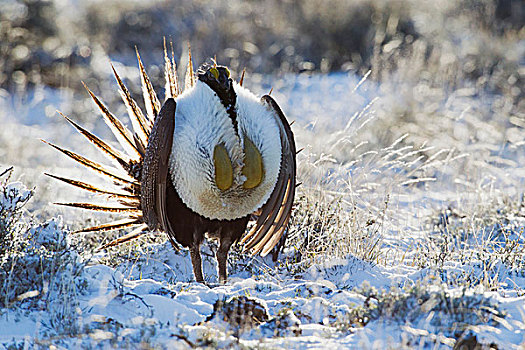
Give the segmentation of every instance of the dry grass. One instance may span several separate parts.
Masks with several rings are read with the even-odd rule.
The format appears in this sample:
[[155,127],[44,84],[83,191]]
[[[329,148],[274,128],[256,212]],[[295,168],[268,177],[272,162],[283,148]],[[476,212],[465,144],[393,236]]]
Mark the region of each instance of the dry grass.
[[[59,212],[46,203],[71,196],[67,189],[54,187],[37,176],[54,163],[86,180],[89,175],[65,162],[61,163],[33,142],[36,137],[63,139],[70,132],[50,118],[60,102],[41,100],[42,85],[62,89],[52,98],[69,101],[59,108],[106,138],[108,134],[94,116],[92,105],[77,90],[81,79],[99,93],[117,115],[125,114],[110,77],[107,56],[116,61],[117,68],[138,97],[139,80],[132,52],[137,44],[156,87],[161,86],[162,36],[174,35],[176,55],[186,50],[185,39],[191,38],[196,63],[216,53],[220,63],[229,65],[234,73],[248,67],[246,84],[257,93],[267,92],[272,85],[277,99],[294,125],[298,148],[305,147],[298,157],[300,186],[281,266],[268,266],[234,251],[230,260],[232,271],[251,271],[255,277],[266,274],[272,278],[301,277],[311,267],[336,258],[353,257],[386,268],[407,268],[433,279],[435,291],[418,284],[391,291],[355,290],[371,300],[367,307],[353,310],[356,317],[339,321],[342,328],[365,326],[369,321],[433,314],[458,321],[454,330],[437,327],[432,341],[451,347],[456,337],[471,334],[487,317],[496,323],[505,318],[491,299],[446,293],[455,288],[478,292],[493,291],[516,296],[525,296],[523,286],[516,282],[525,278],[525,200],[523,189],[525,175],[524,34],[523,21],[515,15],[525,11],[517,1],[395,1],[350,2],[266,1],[256,7],[242,2],[153,3],[147,6],[118,0],[103,8],[96,1],[83,4],[77,24],[67,20],[67,10],[50,1],[25,14],[10,7],[1,16],[0,44],[2,111],[0,119],[8,125],[20,125],[21,138],[14,139],[10,130],[0,130],[2,165],[14,165],[30,186],[37,184],[36,197],[27,206],[34,216],[24,222],[21,210],[10,214],[3,210],[0,214],[0,255],[5,276],[0,303],[4,307],[31,301],[16,298],[33,289],[41,293],[44,286],[29,279],[15,283],[13,271],[37,264],[36,251],[18,243],[28,232],[35,235],[51,224],[34,225],[35,216],[41,223]],[[71,333],[86,335],[94,329],[119,334],[121,325],[114,321],[85,330],[76,329],[72,309],[82,284],[71,284],[81,270],[63,271],[59,266],[65,261],[77,266],[76,256],[64,254],[64,241],[48,251],[40,271],[63,298],[50,306],[55,308],[49,335],[65,324]],[[155,254],[164,237],[158,236],[113,249],[100,262],[114,267],[125,261],[138,266]],[[75,229],[95,222],[98,218],[66,210],[64,221]],[[82,240],[84,256],[110,237],[93,235],[74,238],[73,247]],[[142,329],[148,340],[153,339],[157,328],[145,324]],[[68,136],[65,144],[79,151],[78,139]],[[350,75],[318,76],[329,71],[347,71]],[[216,344],[213,331],[201,344]],[[472,311],[480,305],[496,311],[480,313]],[[420,329],[406,329],[406,334],[422,334]],[[23,257],[15,264],[5,256]],[[504,12],[508,4],[515,6],[511,14]],[[23,10],[25,1],[12,1]],[[364,79],[354,82],[353,72]],[[439,329],[447,335],[439,341]],[[312,84],[314,91],[300,88]],[[410,308],[419,302],[417,312]],[[40,117],[31,115],[38,109]]]

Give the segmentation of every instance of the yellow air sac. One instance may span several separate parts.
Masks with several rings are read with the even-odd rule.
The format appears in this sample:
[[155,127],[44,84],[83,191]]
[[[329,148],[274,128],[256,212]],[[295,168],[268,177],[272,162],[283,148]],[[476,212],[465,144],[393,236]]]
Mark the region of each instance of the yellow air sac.
[[256,187],[262,182],[263,176],[263,166],[261,154],[251,140],[246,137],[244,139],[244,151],[245,155],[244,162],[244,166],[242,170],[242,174],[246,177],[246,181],[242,184],[245,189],[251,189]]
[[218,188],[222,191],[228,190],[232,186],[233,182],[233,169],[232,164],[225,147],[223,144],[215,145],[213,158],[215,169],[215,181]]

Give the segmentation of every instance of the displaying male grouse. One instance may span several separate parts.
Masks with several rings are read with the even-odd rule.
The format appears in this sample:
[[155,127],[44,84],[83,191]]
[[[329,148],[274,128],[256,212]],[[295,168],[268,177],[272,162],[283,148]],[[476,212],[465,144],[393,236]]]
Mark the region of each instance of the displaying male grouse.
[[[243,76],[238,84],[233,81],[227,68],[216,64],[204,66],[194,75],[190,55],[184,92],[179,89],[174,60],[166,55],[166,100],[162,108],[146,73],[138,54],[147,117],[143,114],[115,71],[116,77],[133,126],[133,132],[126,128],[100,101],[88,88],[89,93],[102,112],[104,119],[123,148],[123,153],[66,117],[68,121],[118,165],[125,173],[101,165],[70,151],[51,145],[87,167],[109,178],[120,187],[119,191],[104,189],[79,181],[54,175],[48,175],[83,189],[115,198],[121,205],[107,206],[89,203],[58,203],[64,205],[93,210],[125,213],[128,217],[121,221],[84,229],[79,232],[103,231],[138,226],[136,230],[105,245],[109,247],[134,239],[148,230],[161,230],[166,232],[175,248],[178,244],[189,248],[195,277],[198,282],[204,282],[200,246],[206,236],[220,239],[217,254],[219,281],[223,283],[227,280],[227,255],[232,244],[240,240],[246,251],[264,256],[276,246],[282,237],[290,218],[296,184],[296,152],[293,134],[284,115],[274,99],[267,95],[259,99],[242,86]],[[256,221],[250,231],[245,233],[249,220],[253,217]]]

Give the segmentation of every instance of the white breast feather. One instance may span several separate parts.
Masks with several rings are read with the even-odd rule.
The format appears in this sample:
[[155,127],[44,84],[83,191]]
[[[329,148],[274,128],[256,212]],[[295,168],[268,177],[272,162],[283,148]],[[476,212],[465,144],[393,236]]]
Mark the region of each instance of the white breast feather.
[[280,133],[273,112],[269,111],[253,93],[239,85],[235,83],[234,88],[237,94],[237,111],[240,134],[242,143],[245,135],[251,140],[260,152],[263,160],[264,177],[262,183],[254,189],[254,196],[259,196],[260,199],[255,210],[260,208],[268,199],[272,192],[277,181],[281,165],[281,144]]
[[[170,161],[170,171],[174,186],[184,203],[191,209],[197,213],[211,219],[231,220],[251,214],[262,206],[268,199],[276,183],[280,167],[281,150],[279,130],[273,116],[252,93],[235,83],[234,88],[237,94],[238,127],[241,138],[235,133],[231,119],[217,96],[205,83],[197,81],[195,87],[179,96],[176,101],[175,126],[172,150]],[[247,190],[242,187],[244,180],[242,169],[244,156],[242,143],[245,135],[249,137],[261,153],[265,175],[261,184],[253,189]],[[224,144],[232,163],[234,171],[234,183],[228,191],[219,191],[214,180],[215,173],[213,161],[213,152],[216,144]]]

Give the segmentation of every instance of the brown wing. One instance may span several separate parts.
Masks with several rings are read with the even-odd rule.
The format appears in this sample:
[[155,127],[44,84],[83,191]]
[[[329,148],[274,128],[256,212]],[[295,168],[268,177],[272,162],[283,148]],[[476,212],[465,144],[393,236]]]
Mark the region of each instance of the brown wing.
[[170,231],[166,213],[166,195],[167,181],[170,181],[168,172],[169,166],[169,158],[171,151],[174,131],[176,103],[173,98],[168,98],[164,104],[155,120],[148,142],[142,166],[141,183],[141,206],[144,221],[150,229],[154,230],[158,229],[168,232]]
[[281,166],[277,182],[273,191],[270,197],[260,210],[260,214],[254,226],[250,231],[240,242],[245,244],[244,250],[249,250],[253,254],[259,253],[263,256],[267,255],[280,240],[285,230],[291,215],[291,211],[295,194],[296,180],[296,150],[294,137],[289,124],[280,108],[272,97],[266,95],[261,98],[262,103],[266,105],[269,110],[274,112],[275,119],[279,127],[280,133],[282,154],[281,157]]

